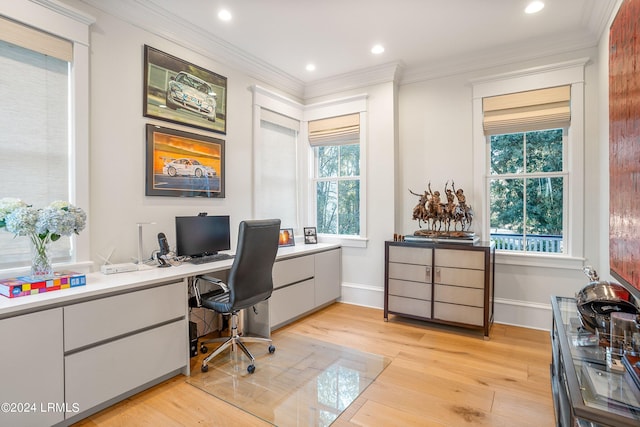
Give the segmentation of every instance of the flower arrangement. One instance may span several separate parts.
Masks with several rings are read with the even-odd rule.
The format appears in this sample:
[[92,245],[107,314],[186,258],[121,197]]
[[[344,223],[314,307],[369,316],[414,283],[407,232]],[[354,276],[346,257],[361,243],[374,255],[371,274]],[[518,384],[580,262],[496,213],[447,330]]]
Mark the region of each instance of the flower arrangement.
[[45,208],[37,209],[19,199],[13,198],[2,198],[0,202],[0,228],[4,228],[16,236],[29,236],[32,246],[32,276],[47,276],[53,273],[47,250],[50,242],[55,242],[63,236],[78,234],[86,227],[86,214],[82,209],[63,201],[55,201]]

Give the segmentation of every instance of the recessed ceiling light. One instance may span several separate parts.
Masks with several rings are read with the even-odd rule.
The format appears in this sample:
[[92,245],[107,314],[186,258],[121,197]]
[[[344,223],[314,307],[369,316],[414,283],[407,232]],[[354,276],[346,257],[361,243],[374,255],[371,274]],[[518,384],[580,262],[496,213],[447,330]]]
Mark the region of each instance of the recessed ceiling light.
[[540,11],[544,8],[544,3],[541,1],[534,1],[530,3],[529,4],[525,9],[525,13],[530,14],[536,13]]
[[384,48],[382,45],[378,44],[376,45],[374,45],[371,50],[371,53],[375,54],[379,54],[383,53],[385,49]]
[[313,71],[317,68],[316,67],[314,64],[310,63],[306,65],[306,70],[309,71]]
[[218,18],[223,21],[230,21],[232,18],[231,12],[225,9],[221,9],[218,14]]

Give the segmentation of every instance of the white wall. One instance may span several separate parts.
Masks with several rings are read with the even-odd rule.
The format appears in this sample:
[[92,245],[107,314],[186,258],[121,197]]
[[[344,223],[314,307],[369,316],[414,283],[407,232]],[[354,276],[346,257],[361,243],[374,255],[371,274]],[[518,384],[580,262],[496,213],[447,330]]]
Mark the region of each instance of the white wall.
[[[433,189],[443,193],[446,180],[454,180],[457,188],[464,188],[468,204],[480,210],[483,194],[474,194],[474,189],[483,187],[474,183],[472,129],[472,80],[514,71],[527,69],[587,57],[591,59],[585,70],[585,165],[588,172],[585,178],[586,203],[584,207],[586,230],[596,230],[601,222],[601,210],[597,208],[601,195],[599,177],[603,172],[599,159],[599,119],[598,103],[599,67],[598,50],[591,49],[470,73],[454,75],[434,80],[399,86],[399,134],[398,201],[396,216],[396,229],[407,235],[418,229],[418,223],[411,218],[412,210],[419,198],[409,193],[408,189],[422,194],[430,180]],[[497,322],[549,329],[551,323],[550,300],[551,295],[571,296],[588,282],[578,265],[556,267],[506,264],[498,257],[495,279],[495,318]],[[600,265],[600,237],[597,233],[585,232],[585,255],[589,264]]]
[[[90,210],[92,259],[97,262],[113,249],[112,262],[129,261],[137,256],[137,222],[153,222],[157,223],[143,226],[144,255],[148,257],[157,247],[157,233],[161,231],[167,235],[170,245],[175,245],[175,230],[174,217],[180,215],[194,215],[200,212],[231,215],[232,245],[235,245],[238,222],[251,216],[252,184],[252,95],[248,88],[258,82],[224,65],[190,51],[76,1],[68,0],[71,5],[96,17],[98,21],[91,28],[91,90],[90,175],[91,201]],[[143,47],[146,44],[228,77],[227,134],[223,135],[143,117]],[[187,198],[145,196],[145,126],[150,123],[223,139],[226,143],[226,197],[221,199]]]
[[[112,262],[127,261],[136,255],[137,239],[136,222],[157,222],[144,227],[145,254],[156,248],[155,235],[161,230],[175,243],[173,216],[203,212],[231,215],[233,228],[251,213],[252,199],[252,115],[250,85],[266,85],[218,62],[105,14],[77,0],[64,1],[97,17],[91,32],[91,223],[92,259],[99,261],[99,255],[115,249]],[[608,164],[607,44],[608,34],[603,34],[599,48],[503,66],[471,73],[458,74],[397,87],[392,81],[346,92],[304,100],[307,104],[355,94],[368,93],[367,198],[367,235],[369,239],[366,248],[345,247],[343,251],[343,301],[382,308],[384,276],[384,242],[397,233],[408,234],[417,229],[417,223],[410,218],[417,199],[408,190],[422,192],[430,180],[434,189],[443,190],[445,181],[454,179],[457,187],[463,188],[471,205],[480,207],[481,195],[473,194],[472,108],[471,79],[585,57],[592,58],[585,71],[585,239],[586,262],[595,265],[603,276],[608,273]],[[144,127],[145,123],[168,124],[142,117],[142,76],[144,43],[228,77],[228,114],[227,135],[209,134],[226,140],[227,187],[225,199],[144,197],[145,165],[145,140]],[[548,329],[551,318],[549,302],[550,295],[572,295],[587,282],[579,269],[552,268],[499,264],[496,268],[496,321]],[[200,132],[191,128],[181,128],[191,132]]]

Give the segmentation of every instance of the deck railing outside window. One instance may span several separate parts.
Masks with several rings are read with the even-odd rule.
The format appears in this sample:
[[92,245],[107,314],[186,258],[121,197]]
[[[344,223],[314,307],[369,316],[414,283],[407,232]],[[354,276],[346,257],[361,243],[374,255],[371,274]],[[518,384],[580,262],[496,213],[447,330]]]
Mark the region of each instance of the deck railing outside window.
[[521,234],[495,234],[491,233],[491,239],[495,244],[496,250],[519,251],[535,252],[558,253],[563,253],[563,240],[561,235],[526,235],[526,248],[525,245],[525,237]]

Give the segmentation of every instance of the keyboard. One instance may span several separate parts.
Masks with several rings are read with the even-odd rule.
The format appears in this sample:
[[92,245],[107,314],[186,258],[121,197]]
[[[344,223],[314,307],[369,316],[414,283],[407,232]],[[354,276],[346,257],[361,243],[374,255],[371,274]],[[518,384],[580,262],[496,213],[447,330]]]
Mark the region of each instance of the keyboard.
[[188,262],[192,264],[201,264],[219,261],[233,259],[234,255],[223,253],[219,253],[217,254],[209,255],[198,257],[189,258]]

